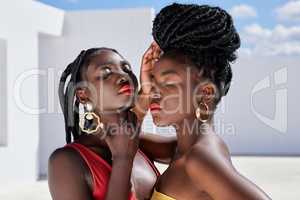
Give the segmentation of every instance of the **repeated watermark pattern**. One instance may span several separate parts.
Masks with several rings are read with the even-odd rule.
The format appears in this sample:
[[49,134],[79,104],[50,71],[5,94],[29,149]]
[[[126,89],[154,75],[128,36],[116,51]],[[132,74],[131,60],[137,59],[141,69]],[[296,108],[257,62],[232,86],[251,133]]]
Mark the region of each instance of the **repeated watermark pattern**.
[[[25,113],[33,115],[46,114],[62,114],[57,94],[57,88],[59,79],[62,71],[56,71],[56,68],[51,68],[41,69],[38,68],[25,71],[18,76],[14,84],[14,99],[17,107]],[[263,79],[254,84],[250,94],[250,107],[252,113],[260,122],[281,133],[287,133],[288,112],[288,103],[287,101],[288,97],[287,80],[288,68],[285,67],[273,72],[273,76],[269,75]],[[43,88],[47,90],[47,103],[45,107],[33,108],[25,104],[22,95],[22,85],[29,79],[35,79],[38,84],[40,78],[47,81],[47,88]],[[169,99],[178,98],[179,106],[174,110],[164,110],[166,114],[172,115],[179,112],[193,112],[197,107],[197,98],[202,98],[195,92],[206,82],[204,81],[191,92],[190,88],[188,88],[184,91],[179,87],[177,87],[177,93],[167,96],[160,100],[160,104],[163,105]],[[275,106],[274,115],[271,119],[257,110],[254,105],[253,101],[255,94],[266,89],[275,87],[284,85],[285,87],[279,87],[275,92]],[[213,129],[218,133],[228,135],[235,135],[236,131],[234,123],[227,122],[223,119],[219,119],[213,120]],[[161,129],[153,125],[149,119],[145,119],[143,126],[152,132],[160,132],[164,134],[172,134],[177,129]],[[74,84],[74,89],[81,87],[86,87],[93,93],[99,93],[94,85],[86,81],[82,81]],[[218,109],[209,111],[211,115],[216,114],[215,112],[220,112],[223,116],[227,111],[225,100],[221,100],[218,105]],[[194,124],[186,123],[184,119],[184,125],[192,133],[194,129],[202,129],[205,124],[201,124],[197,123]],[[189,81],[191,77],[191,71],[187,69],[186,79],[187,81],[186,86],[191,88]],[[184,106],[180,104],[184,102],[190,102],[191,98],[192,98],[193,105],[187,105],[183,111]],[[132,101],[136,101],[137,95],[133,95],[128,102],[128,106],[132,104]],[[84,113],[83,109],[75,110],[80,116]],[[105,94],[100,92],[100,95],[96,95],[94,96],[102,98]],[[121,112],[127,107],[126,106],[114,112]],[[109,110],[111,111],[103,111],[104,114],[108,114],[115,111]],[[179,98],[186,98],[189,100],[185,101]],[[270,81],[272,76],[275,81]],[[100,103],[100,108],[98,108],[100,111],[102,106]],[[129,78],[130,84],[133,84]],[[148,85],[153,83],[144,83]],[[216,93],[215,97],[220,94]],[[100,100],[95,102],[101,102],[101,99]],[[140,109],[137,104],[137,109]],[[101,81],[99,84],[103,84]]]

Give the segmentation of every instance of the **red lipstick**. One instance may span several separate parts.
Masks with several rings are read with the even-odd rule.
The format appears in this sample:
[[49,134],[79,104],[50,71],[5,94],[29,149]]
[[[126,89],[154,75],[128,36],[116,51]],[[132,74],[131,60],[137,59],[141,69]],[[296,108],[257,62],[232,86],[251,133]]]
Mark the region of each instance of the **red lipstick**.
[[149,107],[150,109],[150,111],[156,111],[161,110],[161,108],[159,104],[157,103],[151,103]]
[[135,90],[128,84],[126,84],[122,86],[118,92],[120,93],[127,94],[133,94],[131,93]]

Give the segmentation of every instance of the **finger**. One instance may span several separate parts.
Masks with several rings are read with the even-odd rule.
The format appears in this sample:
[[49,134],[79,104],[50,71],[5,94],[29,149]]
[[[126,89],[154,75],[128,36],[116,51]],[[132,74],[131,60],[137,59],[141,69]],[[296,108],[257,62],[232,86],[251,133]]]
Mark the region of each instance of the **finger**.
[[159,46],[156,46],[155,53],[155,57],[159,59],[163,54],[163,52]]
[[159,56],[160,52],[158,47],[156,46],[154,46],[153,49],[153,57],[156,58]]
[[142,67],[147,67],[147,64],[152,60],[153,56],[153,51],[152,50],[148,52],[146,53],[148,54],[145,54],[142,60]]
[[157,42],[155,40],[151,43],[151,47],[152,45],[153,47],[158,46]]
[[131,113],[133,112],[129,111],[127,113],[127,122],[126,127],[128,130],[126,131],[131,131],[130,128],[131,128],[135,125],[134,124],[132,120],[134,120],[132,118],[132,114]]
[[155,41],[154,47],[155,49],[159,54],[160,57],[163,53],[163,51],[157,43]]
[[154,68],[155,64],[158,60],[158,59],[153,58],[151,61],[152,70]]
[[153,48],[152,43],[147,49],[143,55],[143,58],[147,56],[147,55],[153,51]]
[[133,126],[136,127],[137,119],[137,117],[135,113],[131,111],[128,112],[129,123],[132,123]]

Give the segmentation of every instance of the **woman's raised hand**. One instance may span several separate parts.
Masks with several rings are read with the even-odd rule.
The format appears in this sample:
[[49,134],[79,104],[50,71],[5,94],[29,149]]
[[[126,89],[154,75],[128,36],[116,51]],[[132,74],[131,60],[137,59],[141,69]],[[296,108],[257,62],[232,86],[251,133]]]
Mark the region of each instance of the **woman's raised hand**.
[[130,183],[131,174],[133,165],[133,161],[138,149],[139,141],[140,126],[134,113],[130,111],[125,111],[125,119],[120,119],[119,123],[115,124],[111,124],[105,128],[108,134],[106,135],[105,140],[112,154],[112,171],[110,175],[110,178],[106,195],[105,200],[127,200],[130,193],[130,189],[132,186]]
[[111,151],[113,160],[119,159],[123,159],[131,161],[133,161],[133,160],[138,149],[139,143],[140,123],[138,123],[135,113],[129,111],[125,113],[127,114],[126,119],[125,119],[119,122],[121,123],[116,124],[112,124],[107,127],[108,134],[105,138],[105,140]]
[[152,42],[150,46],[146,51],[143,56],[141,65],[140,76],[140,81],[142,89],[142,92],[145,94],[149,94],[151,89],[151,71],[153,70],[154,64],[160,57],[162,55],[162,51],[156,42]]
[[140,78],[141,88],[138,94],[138,95],[137,99],[135,103],[135,107],[133,109],[133,113],[134,111],[137,116],[139,121],[142,122],[144,117],[146,114],[149,107],[149,96],[151,89],[152,85],[151,80],[151,71],[153,70],[154,64],[160,57],[162,55],[162,51],[156,42],[152,42],[150,46],[146,51],[143,56],[141,64],[140,74]]

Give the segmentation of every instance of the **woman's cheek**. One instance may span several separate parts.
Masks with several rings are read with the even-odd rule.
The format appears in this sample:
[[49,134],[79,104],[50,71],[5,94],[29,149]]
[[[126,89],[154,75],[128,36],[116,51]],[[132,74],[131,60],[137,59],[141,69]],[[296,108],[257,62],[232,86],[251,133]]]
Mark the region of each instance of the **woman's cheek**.
[[161,103],[162,108],[165,114],[174,114],[179,112],[181,108],[182,104],[181,102],[181,98],[179,94],[177,93],[169,93],[168,95],[164,97],[162,102]]

